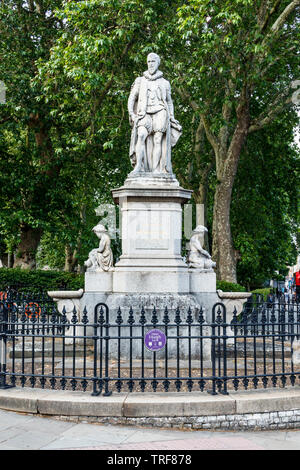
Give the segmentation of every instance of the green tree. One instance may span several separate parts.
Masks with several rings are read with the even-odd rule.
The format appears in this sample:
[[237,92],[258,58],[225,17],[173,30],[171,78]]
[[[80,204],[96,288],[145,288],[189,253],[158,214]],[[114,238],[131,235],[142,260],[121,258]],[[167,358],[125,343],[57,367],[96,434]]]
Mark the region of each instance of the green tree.
[[2,186],[2,207],[0,218],[2,236],[8,248],[16,251],[15,266],[34,267],[36,251],[42,236],[59,236],[65,250],[65,269],[72,270],[83,257],[89,244],[90,229],[95,222],[94,208],[102,202],[111,202],[110,189],[121,184],[131,165],[123,142],[129,142],[129,130],[127,114],[127,93],[132,82],[137,61],[152,47],[151,41],[175,11],[172,1],[110,0],[76,1],[42,0],[23,2],[10,0],[0,5],[0,28],[3,40],[0,46],[0,77],[8,85],[7,104],[0,109],[2,126],[1,133],[8,150],[2,156],[2,181],[10,184]]
[[55,17],[54,10],[61,5],[61,0],[38,0],[18,1],[8,0],[0,3],[0,29],[1,33],[0,54],[0,76],[6,87],[6,103],[0,105],[1,141],[5,143],[6,151],[0,155],[1,175],[1,199],[0,224],[2,236],[9,251],[17,248],[15,262],[15,266],[31,267],[35,266],[35,253],[45,226],[48,221],[55,190],[55,180],[59,174],[61,162],[53,150],[53,122],[50,115],[50,108],[44,100],[37,102],[36,97],[40,95],[40,86],[32,81],[37,72],[37,60],[48,60],[50,49],[53,45],[58,32],[64,25]]
[[[90,230],[95,223],[93,214],[96,206],[102,203],[112,202],[111,189],[121,185],[130,170],[130,161],[128,155],[130,136],[127,107],[128,93],[136,72],[146,65],[145,56],[153,47],[162,27],[176,11],[174,3],[170,1],[147,0],[94,0],[87,2],[68,2],[55,14],[68,26],[55,43],[48,61],[39,63],[39,74],[36,80],[43,85],[43,94],[41,98],[51,105],[51,115],[60,127],[61,144],[55,148],[55,152],[64,155],[64,170],[60,173],[69,177],[73,184],[73,189],[64,193],[65,201],[69,200],[74,210],[65,211],[64,207],[56,221],[55,230],[62,229],[62,236],[66,241],[67,264],[72,270],[77,260],[83,260],[89,246],[89,239],[93,240]],[[86,214],[81,219],[79,214]]]
[[219,279],[236,282],[237,252],[233,244],[230,220],[230,211],[232,192],[241,152],[249,135],[269,125],[279,113],[292,104],[292,83],[297,77],[298,58],[296,53],[299,40],[299,32],[297,28],[299,0],[289,1],[274,1],[262,0],[255,3],[249,0],[237,0],[229,2],[204,0],[189,0],[183,4],[179,10],[179,26],[185,45],[185,54],[181,56],[176,69],[181,95],[199,117],[205,130],[206,137],[214,152],[217,182],[214,199],[213,236],[213,257],[217,263]]
[[296,122],[297,116],[292,112],[286,112],[267,129],[263,129],[249,137],[242,153],[233,192],[231,217],[233,240],[239,252],[239,260],[237,270],[239,283],[253,287],[260,286],[268,279],[272,279],[276,271],[285,272],[287,265],[294,265],[296,258],[295,236],[299,222],[297,216],[299,177],[300,163],[298,150],[293,143],[293,135],[291,123]]
[[[0,151],[1,188],[0,231],[9,251],[17,249],[16,265],[34,266],[36,249],[42,237],[42,259],[70,271],[83,262],[94,241],[90,230],[97,220],[94,209],[101,203],[112,202],[110,189],[121,185],[130,168],[128,150],[130,135],[127,113],[128,92],[135,76],[143,70],[147,53],[154,50],[162,56],[162,66],[172,83],[176,114],[183,126],[184,132],[173,154],[174,167],[183,185],[194,189],[194,201],[206,204],[208,225],[213,229],[213,254],[218,266],[220,279],[236,281],[237,252],[242,256],[238,275],[245,280],[254,279],[253,260],[262,260],[263,246],[254,248],[255,207],[267,207],[267,200],[253,197],[250,217],[245,210],[247,183],[237,172],[241,163],[241,174],[259,167],[264,174],[258,178],[258,188],[264,188],[267,168],[261,164],[261,151],[271,155],[274,169],[280,161],[275,158],[283,149],[266,145],[268,132],[276,132],[277,139],[288,136],[269,126],[277,115],[289,105],[297,63],[297,8],[299,1],[258,1],[236,0],[232,2],[197,0],[182,1],[150,0],[29,1],[25,2],[9,0],[0,4],[0,29],[4,40],[0,46],[0,78],[8,85],[7,103],[0,106]],[[286,208],[284,178],[273,180],[280,188],[280,207]],[[273,236],[264,245],[265,255],[270,249]],[[287,114],[289,132],[295,119]],[[285,230],[290,237],[292,223],[288,223]],[[262,272],[270,272],[270,259]],[[289,208],[283,213],[290,217],[293,211]],[[273,214],[275,203],[268,206]],[[234,184],[236,174],[239,179],[236,188]]]

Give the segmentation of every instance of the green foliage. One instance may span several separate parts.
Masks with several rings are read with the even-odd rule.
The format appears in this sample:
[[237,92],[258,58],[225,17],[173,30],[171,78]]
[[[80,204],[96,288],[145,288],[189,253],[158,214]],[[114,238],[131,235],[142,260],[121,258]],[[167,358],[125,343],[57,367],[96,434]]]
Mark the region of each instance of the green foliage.
[[292,122],[297,122],[297,116],[291,111],[276,120],[267,130],[262,130],[249,137],[247,144],[242,154],[233,195],[231,218],[234,243],[240,254],[240,260],[238,264],[238,279],[244,285],[260,286],[268,279],[274,279],[276,270],[285,274],[286,266],[295,264],[297,254],[294,235],[297,231],[298,215],[297,187],[299,183],[299,153],[293,144]]
[[224,281],[217,281],[217,290],[221,290],[224,292],[246,292],[246,288],[239,284],[232,283]]
[[[52,268],[64,269],[66,248],[73,255],[73,268],[82,264],[97,241],[90,230],[99,220],[94,208],[103,203],[112,203],[111,189],[120,186],[131,169],[128,154],[130,135],[127,114],[127,100],[130,87],[135,77],[143,72],[147,53],[154,50],[162,56],[161,68],[172,84],[176,116],[183,127],[183,134],[172,153],[174,170],[182,185],[194,191],[194,203],[204,201],[211,245],[215,188],[220,175],[220,165],[215,162],[213,148],[200,121],[203,112],[212,136],[227,135],[227,145],[234,132],[237,106],[245,83],[251,87],[251,122],[255,124],[275,111],[289,91],[291,81],[297,77],[298,58],[295,53],[299,33],[295,27],[296,13],[287,18],[281,31],[273,35],[270,27],[290,2],[283,0],[269,18],[270,9],[262,10],[262,1],[236,0],[231,2],[202,0],[98,0],[85,1],[39,0],[31,2],[9,0],[0,3],[0,78],[7,86],[7,103],[0,106],[0,250],[12,252],[18,249],[22,223],[41,230],[42,235],[38,258],[39,265],[47,264]],[[297,231],[296,206],[299,188],[299,154],[292,146],[292,129],[296,124],[295,113],[287,112],[265,129],[249,136],[247,145],[241,154],[231,205],[231,228],[234,244],[241,257],[238,266],[238,281],[244,285],[258,285],[295,260],[294,236]],[[120,244],[118,238],[112,242],[115,258],[120,255]],[[182,92],[186,92],[197,107],[190,106]],[[227,105],[231,111],[229,119],[223,112]]]
[[49,271],[35,270],[31,271],[27,270],[15,269],[0,268],[0,289],[3,290],[10,286],[20,286],[20,290],[40,291],[43,292],[53,290],[58,290],[62,288],[69,290],[77,290],[84,287],[84,276],[72,273],[68,273],[56,271]]
[[1,184],[0,189],[0,233],[10,253],[18,246],[21,227],[27,226],[41,231],[48,226],[55,208],[60,207],[64,197],[60,194],[59,201],[56,197],[59,184],[56,179],[61,161],[54,157],[52,143],[53,121],[50,117],[50,109],[44,100],[36,101],[41,91],[41,83],[34,83],[34,78],[37,73],[37,60],[48,60],[50,49],[62,25],[56,21],[54,10],[62,4],[62,0],[51,0],[31,2],[19,2],[9,0],[0,4],[0,24],[1,34],[0,53],[1,57],[0,68],[0,78],[6,85],[6,103],[0,106],[0,147],[4,148],[0,155]]
[[263,288],[261,289],[256,289],[252,291],[252,293],[257,294],[258,294],[262,295],[264,300],[266,300],[268,295],[269,295],[272,290],[271,288]]
[[[97,222],[94,208],[104,203],[112,203],[111,189],[121,185],[130,169],[128,147],[130,132],[127,116],[127,95],[134,78],[135,71],[145,67],[145,54],[151,50],[162,24],[175,14],[176,6],[175,2],[156,0],[96,0],[85,2],[51,0],[22,3],[10,0],[4,5],[0,4],[1,53],[0,77],[7,85],[7,104],[0,107],[0,122],[3,114],[5,124],[0,131],[0,147],[3,140],[3,152],[0,157],[0,167],[3,184],[0,185],[0,234],[9,251],[13,251],[17,248],[22,225],[39,228],[45,237],[58,240],[59,261],[57,265],[62,266],[61,254],[63,245],[73,255],[74,262],[82,265],[93,242],[91,229]],[[50,242],[49,251],[50,265],[57,257]],[[43,244],[44,254],[47,247]]]
[[[185,51],[174,68],[178,89],[190,110],[190,121],[195,128],[199,119],[205,130],[205,137],[213,149],[215,163],[210,169],[214,180],[208,190],[214,191],[213,240],[213,255],[217,264],[218,275],[229,280],[236,277],[236,248],[241,253],[243,264],[237,275],[241,283],[263,281],[268,271],[274,271],[274,264],[281,267],[284,262],[288,264],[295,255],[292,238],[295,233],[294,224],[290,222],[291,214],[289,203],[276,222],[274,211],[271,216],[269,226],[265,223],[259,227],[271,234],[273,222],[277,232],[272,241],[263,234],[256,244],[254,216],[251,221],[245,206],[240,213],[242,219],[248,218],[249,231],[239,223],[236,211],[230,218],[230,202],[239,204],[238,196],[239,188],[235,178],[241,162],[242,149],[247,139],[252,139],[253,151],[248,153],[249,167],[255,169],[256,151],[265,147],[263,140],[267,134],[252,134],[270,126],[279,115],[283,121],[292,93],[292,82],[298,78],[297,42],[299,42],[299,11],[296,7],[296,2],[282,1],[273,6],[270,2],[242,0],[230,1],[191,0],[183,3],[178,10],[179,31],[185,43]],[[201,184],[210,160],[205,142],[196,156],[193,147],[188,155],[190,160],[183,170],[185,178],[191,172],[193,182],[198,179]],[[283,142],[277,133],[268,136],[278,167],[280,164],[278,146]],[[251,187],[246,176],[243,190],[248,185],[254,212],[257,204],[257,211],[260,217],[260,207],[254,194],[257,190],[257,184]],[[288,129],[292,130],[294,117],[288,114]],[[283,191],[279,190],[280,207],[283,199]],[[272,264],[272,251],[275,247],[276,242],[276,253]],[[269,256],[263,257],[263,249],[268,250]],[[291,143],[291,136],[287,136],[286,144]],[[204,181],[207,190],[211,180]],[[266,265],[261,269],[262,259]],[[235,194],[231,191],[235,185]],[[294,8],[285,9],[289,5]]]

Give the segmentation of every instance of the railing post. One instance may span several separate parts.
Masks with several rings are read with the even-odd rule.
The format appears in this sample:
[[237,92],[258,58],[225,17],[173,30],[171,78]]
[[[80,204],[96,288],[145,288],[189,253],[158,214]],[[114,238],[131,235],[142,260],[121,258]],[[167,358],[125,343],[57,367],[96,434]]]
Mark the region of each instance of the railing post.
[[[112,393],[109,389],[109,380],[110,382],[109,373],[109,343],[110,339],[109,334],[109,310],[108,306],[104,303],[99,303],[95,306],[94,313],[94,380],[93,391],[92,395],[95,396],[100,395],[102,391],[102,384],[99,391],[96,390],[97,378],[97,342],[99,338],[98,333],[98,307],[101,307],[101,318],[103,315],[103,307],[105,310],[105,321],[104,319],[100,321],[101,327],[101,332],[100,337],[101,341],[100,346],[100,366],[101,372],[102,370],[102,355],[103,351],[102,346],[102,338],[105,342],[105,349],[104,353],[105,365],[104,380],[104,391],[103,396],[110,397]],[[105,336],[102,337],[103,325],[105,330]],[[102,379],[102,371],[100,379]]]
[[[219,393],[226,395],[228,394],[227,389],[227,379],[228,381],[227,372],[227,323],[226,308],[224,304],[219,302],[214,304],[212,312],[212,351],[211,355],[212,359],[212,368],[213,384],[212,395],[217,394],[216,387],[218,388]],[[216,345],[217,347],[217,357],[216,354]],[[223,364],[223,370],[221,369]]]
[[216,322],[215,313],[215,309],[216,305],[213,306],[212,315],[211,332],[211,354],[212,374],[212,390],[208,390],[208,391],[211,395],[215,395],[217,394],[216,387],[216,379],[217,381],[216,374],[216,353],[215,349],[216,345],[216,326],[217,326]]
[[223,303],[222,307],[223,311],[222,319],[223,333],[223,373],[224,379],[223,386],[223,390],[221,393],[225,395],[228,395],[227,386],[227,313],[225,305]]
[[93,363],[94,368],[93,389],[92,397],[93,396],[98,396],[101,394],[102,390],[103,389],[97,390],[97,384],[98,380],[97,375],[97,357],[98,359],[97,343],[99,338],[98,335],[98,318],[97,311],[98,305],[96,305],[94,311],[94,326],[93,324],[94,333],[93,337],[94,343],[94,365]]
[[12,388],[15,386],[6,384],[6,379],[7,349],[7,333],[8,313],[8,309],[6,303],[1,303],[0,306],[0,389],[5,389]]
[[110,381],[109,374],[109,343],[110,339],[109,334],[109,326],[110,328],[109,321],[109,310],[108,306],[104,303],[104,308],[106,309],[105,328],[105,377],[104,381],[105,389],[103,396],[107,397],[112,395],[112,391],[109,391],[109,379]]

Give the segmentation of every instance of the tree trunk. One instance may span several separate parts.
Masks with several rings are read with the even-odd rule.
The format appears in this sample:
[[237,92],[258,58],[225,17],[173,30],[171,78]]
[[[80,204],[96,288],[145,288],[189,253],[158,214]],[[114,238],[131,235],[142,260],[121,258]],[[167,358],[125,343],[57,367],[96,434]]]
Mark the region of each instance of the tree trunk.
[[71,245],[65,245],[65,260],[64,271],[69,272],[74,272],[77,262],[76,256],[77,250],[74,250],[74,252],[70,246]]
[[14,262],[14,254],[10,252],[9,252],[7,256],[7,267],[9,268],[13,268]]
[[232,190],[236,174],[241,151],[247,137],[250,123],[249,114],[249,99],[247,87],[243,91],[242,98],[237,108],[237,123],[229,146],[226,152],[223,146],[216,155],[216,165],[218,181],[215,194],[214,203],[213,228],[213,258],[217,265],[217,276],[219,280],[237,283],[236,268],[238,253],[234,248],[232,240],[230,218],[230,210]]
[[20,241],[19,245],[17,248],[13,267],[20,267],[24,269],[34,269],[36,266],[36,253],[42,234],[42,230],[30,227],[26,224],[22,224],[21,228]]
[[236,260],[235,251],[232,244],[232,240],[230,224],[230,212],[231,192],[231,188],[227,181],[218,184],[215,192],[214,203],[213,226],[213,247],[212,256],[217,265],[217,279],[235,283],[237,282],[236,273]]

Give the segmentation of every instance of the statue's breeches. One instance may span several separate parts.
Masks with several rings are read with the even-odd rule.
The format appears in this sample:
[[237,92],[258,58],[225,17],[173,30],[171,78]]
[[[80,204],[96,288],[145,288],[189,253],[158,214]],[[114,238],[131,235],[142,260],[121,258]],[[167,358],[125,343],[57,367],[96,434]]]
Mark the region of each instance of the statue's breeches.
[[144,126],[147,130],[148,134],[150,134],[158,132],[166,133],[167,129],[168,121],[168,115],[166,110],[164,109],[163,109],[153,114],[147,114],[139,121],[137,126],[139,127]]

